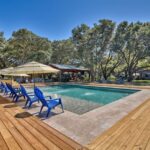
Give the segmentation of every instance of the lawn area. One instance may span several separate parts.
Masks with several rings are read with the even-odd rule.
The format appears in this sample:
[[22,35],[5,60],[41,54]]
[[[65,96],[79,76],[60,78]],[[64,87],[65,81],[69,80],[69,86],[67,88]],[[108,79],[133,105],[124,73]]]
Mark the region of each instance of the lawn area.
[[133,80],[132,83],[136,85],[146,85],[144,86],[149,85],[150,85],[150,80]]

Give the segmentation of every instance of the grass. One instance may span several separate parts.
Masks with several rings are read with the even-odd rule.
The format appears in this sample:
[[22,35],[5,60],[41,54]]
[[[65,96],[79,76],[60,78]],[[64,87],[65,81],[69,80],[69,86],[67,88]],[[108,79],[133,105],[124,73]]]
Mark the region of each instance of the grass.
[[138,85],[150,85],[150,80],[133,80],[132,83]]

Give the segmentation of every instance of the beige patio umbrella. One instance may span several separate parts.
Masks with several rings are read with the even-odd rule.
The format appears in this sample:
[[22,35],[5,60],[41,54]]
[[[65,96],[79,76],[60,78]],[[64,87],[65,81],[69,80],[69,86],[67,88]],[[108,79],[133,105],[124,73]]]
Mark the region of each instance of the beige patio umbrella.
[[8,67],[10,68],[1,69],[0,71],[0,75],[9,76],[11,77],[11,85],[13,82],[13,78],[14,76],[21,77],[29,77],[29,75],[25,74],[15,74],[14,71],[14,67]]
[[0,71],[0,75],[9,76],[13,76],[24,77],[28,77],[30,75],[24,74],[16,74],[14,70],[16,68],[12,67],[8,67],[10,68],[1,69]]
[[5,68],[0,70],[0,75],[4,75],[10,73],[8,72],[12,72],[14,68],[12,67],[8,67],[10,68]]
[[[47,65],[42,64],[34,61],[27,63],[23,65],[21,65],[15,68],[14,70],[15,74],[32,74],[34,78],[35,73],[36,74],[40,74],[51,73],[57,73],[60,71],[57,69],[55,69]],[[35,81],[34,84],[35,86]]]

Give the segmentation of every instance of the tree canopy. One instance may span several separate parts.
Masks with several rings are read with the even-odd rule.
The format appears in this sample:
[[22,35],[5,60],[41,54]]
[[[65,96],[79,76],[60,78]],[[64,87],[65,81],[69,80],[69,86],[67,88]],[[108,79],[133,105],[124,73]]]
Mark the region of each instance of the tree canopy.
[[133,79],[133,73],[139,69],[149,67],[150,57],[150,22],[130,22],[124,21],[118,24],[111,20],[104,19],[100,20],[91,27],[85,24],[82,24],[76,27],[72,31],[72,36],[65,40],[59,40],[51,41],[46,38],[42,37],[26,29],[20,29],[13,32],[11,38],[6,40],[3,32],[0,32],[0,68],[3,68],[11,66],[15,66],[31,61],[36,61],[47,64],[53,63],[62,64],[72,64],[89,68],[91,71],[91,80],[97,80],[103,77],[107,80],[111,75],[118,76],[123,73],[124,73],[129,82]]

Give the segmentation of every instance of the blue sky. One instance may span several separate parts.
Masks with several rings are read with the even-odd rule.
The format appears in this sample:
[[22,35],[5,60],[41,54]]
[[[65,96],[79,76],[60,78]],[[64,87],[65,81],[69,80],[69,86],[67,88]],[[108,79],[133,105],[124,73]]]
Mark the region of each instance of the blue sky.
[[11,36],[12,32],[17,30],[21,28],[26,28],[43,37],[47,37],[51,40],[65,39],[71,36],[71,30],[78,25],[85,23],[90,26],[91,26],[95,23],[100,19],[111,19],[118,23],[124,20],[130,21],[150,21],[150,0],[1,0],[0,5],[0,31],[3,31],[5,33],[5,37],[8,38]]

